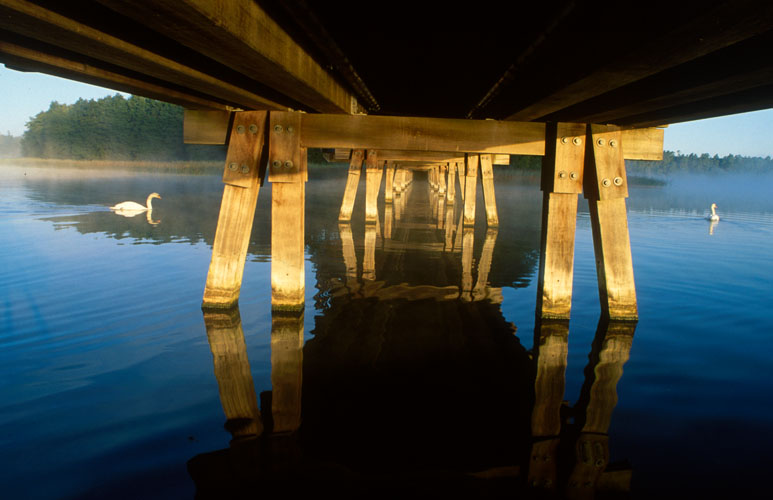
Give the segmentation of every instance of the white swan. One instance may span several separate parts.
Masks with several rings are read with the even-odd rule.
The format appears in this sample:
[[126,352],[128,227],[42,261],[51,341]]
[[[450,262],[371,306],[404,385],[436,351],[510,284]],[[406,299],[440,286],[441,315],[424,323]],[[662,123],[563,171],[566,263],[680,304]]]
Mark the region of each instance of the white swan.
[[145,210],[150,211],[152,210],[152,199],[157,198],[162,199],[160,195],[154,192],[150,194],[147,198],[146,203],[146,207],[140,204],[132,201],[126,201],[118,204],[109,208],[117,212],[137,212],[137,213],[145,211]]
[[710,208],[711,210],[711,214],[706,216],[706,219],[713,222],[719,221],[720,219],[716,212],[717,205],[714,203],[712,203]]

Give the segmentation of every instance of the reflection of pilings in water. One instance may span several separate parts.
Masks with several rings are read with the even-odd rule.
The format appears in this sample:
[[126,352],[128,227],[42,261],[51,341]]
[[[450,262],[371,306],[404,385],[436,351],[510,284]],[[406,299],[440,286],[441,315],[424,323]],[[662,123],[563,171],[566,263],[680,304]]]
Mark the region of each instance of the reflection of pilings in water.
[[[616,386],[622,376],[623,366],[628,359],[636,324],[635,322],[610,321],[602,317],[598,326],[588,364],[585,371],[586,376],[579,400],[575,406],[575,425],[580,431],[575,446],[575,465],[568,479],[567,490],[567,498],[591,498],[609,462],[609,438],[607,434],[611,421],[611,417],[617,402]],[[630,486],[631,470],[624,470],[616,473],[608,479],[612,486],[627,490]]]
[[226,427],[232,435],[234,440],[260,436],[264,430],[255,392],[240,316],[238,308],[223,310],[204,310],[204,319],[208,339],[213,357],[214,373],[218,383],[221,402],[226,418]]
[[449,252],[453,251],[453,239],[455,227],[454,224],[454,206],[449,204],[446,208],[445,237],[444,242],[444,252]]
[[365,231],[365,238],[362,279],[367,280],[376,280],[375,269],[375,256],[376,238],[377,232],[375,224],[366,224]]
[[357,262],[355,248],[351,226],[350,224],[339,224],[339,233],[342,244],[343,257],[346,270],[346,282],[348,286],[350,286],[357,283]]
[[473,280],[472,272],[473,258],[474,236],[474,227],[465,226],[461,232],[463,233],[462,250],[462,277],[460,298],[463,300],[471,300],[473,296],[471,296]]
[[460,210],[458,223],[456,227],[456,234],[454,243],[453,248],[453,252],[461,252],[462,248],[463,233],[463,229],[464,209]]
[[528,474],[528,483],[531,487],[548,491],[555,491],[558,486],[558,445],[560,441],[561,423],[560,413],[565,389],[565,374],[568,350],[568,321],[538,320],[535,329],[534,342],[536,363],[535,398],[531,422],[531,430],[534,442],[531,449]]
[[478,267],[477,280],[472,295],[473,300],[480,300],[484,298],[486,293],[488,281],[488,276],[492,263],[494,249],[498,232],[497,228],[489,228],[486,233],[483,247],[481,252],[481,256],[478,262]]
[[292,432],[300,428],[301,418],[302,372],[303,357],[302,353],[304,332],[304,315],[285,315],[273,313],[272,318],[271,343],[271,372],[272,390],[271,405],[272,409],[273,433],[281,433]]
[[384,230],[383,239],[387,240],[392,238],[393,218],[393,207],[392,203],[385,204],[384,226]]

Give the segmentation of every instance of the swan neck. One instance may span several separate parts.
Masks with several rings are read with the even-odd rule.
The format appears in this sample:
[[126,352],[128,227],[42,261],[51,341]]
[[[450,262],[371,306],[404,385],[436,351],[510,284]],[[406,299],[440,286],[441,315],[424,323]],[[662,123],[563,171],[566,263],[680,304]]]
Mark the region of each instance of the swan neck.
[[[146,201],[146,206],[149,211],[152,210],[152,196],[148,196],[147,200]],[[712,210],[713,212],[713,209]]]
[[712,216],[716,215],[715,207],[712,204],[711,209]]

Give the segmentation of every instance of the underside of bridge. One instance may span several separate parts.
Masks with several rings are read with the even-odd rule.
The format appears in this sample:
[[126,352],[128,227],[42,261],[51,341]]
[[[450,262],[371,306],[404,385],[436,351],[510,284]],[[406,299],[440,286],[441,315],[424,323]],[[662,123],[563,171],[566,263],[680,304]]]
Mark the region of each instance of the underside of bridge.
[[[303,238],[307,148],[338,148],[350,162],[350,180],[356,186],[363,165],[369,182],[366,221],[378,221],[374,205],[384,171],[390,199],[415,168],[430,169],[429,179],[453,204],[457,172],[462,190],[456,199],[465,201],[464,225],[473,223],[475,183],[481,171],[489,227],[498,225],[493,190],[492,166],[504,155],[543,155],[543,227],[537,313],[542,317],[569,318],[577,196],[584,192],[591,211],[602,311],[614,319],[636,319],[637,313],[625,204],[627,189],[624,159],[661,159],[664,124],[773,107],[773,3],[762,0],[711,0],[675,2],[621,2],[569,0],[550,2],[470,2],[453,7],[446,2],[327,2],[307,0],[0,0],[0,62],[13,69],[47,73],[183,105],[186,109],[186,142],[230,145],[224,173],[225,190],[204,300],[205,306],[228,307],[237,301],[258,191],[266,176],[272,183],[272,303],[276,309],[299,309],[303,303]],[[352,191],[347,188],[341,208],[341,221],[351,215]]]

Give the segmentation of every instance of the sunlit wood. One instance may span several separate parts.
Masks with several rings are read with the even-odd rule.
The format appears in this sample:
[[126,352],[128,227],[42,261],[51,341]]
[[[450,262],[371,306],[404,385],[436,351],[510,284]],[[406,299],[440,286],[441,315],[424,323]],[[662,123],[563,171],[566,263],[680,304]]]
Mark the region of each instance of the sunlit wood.
[[477,183],[479,155],[468,155],[466,160],[465,179],[465,184],[464,188],[465,192],[464,201],[464,225],[474,225],[476,212]]
[[480,155],[480,163],[481,179],[488,227],[498,227],[499,221],[497,210],[495,192],[495,187],[492,160],[491,155]]
[[187,109],[184,111],[183,130],[183,141],[187,144],[202,144],[219,145],[226,144],[226,140],[228,135],[228,130],[232,113],[228,111],[196,110]]
[[352,150],[349,169],[344,195],[339,215],[339,221],[350,221],[352,214],[360,178],[364,156],[364,149]]
[[368,222],[375,222],[378,218],[378,214],[377,201],[383,173],[383,166],[384,162],[378,157],[378,152],[374,150],[368,150],[366,162],[366,205],[365,220]]

